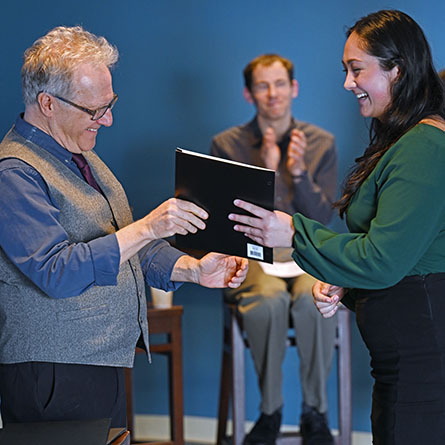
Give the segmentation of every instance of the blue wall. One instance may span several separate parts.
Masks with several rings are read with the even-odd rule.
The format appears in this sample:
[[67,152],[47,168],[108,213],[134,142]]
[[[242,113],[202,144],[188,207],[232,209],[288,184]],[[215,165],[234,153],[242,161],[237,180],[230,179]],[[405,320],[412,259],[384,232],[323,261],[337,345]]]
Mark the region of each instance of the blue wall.
[[[344,28],[366,13],[388,7],[401,9],[413,16],[423,27],[432,46],[437,68],[445,67],[445,38],[443,32],[444,0],[347,1],[321,2],[246,0],[229,0],[222,2],[207,0],[107,0],[66,2],[47,0],[39,2],[24,0],[20,2],[2,2],[0,90],[1,94],[0,133],[4,134],[22,108],[19,75],[23,51],[38,37],[55,26],[80,24],[94,33],[104,35],[120,49],[121,59],[114,73],[114,86],[120,97],[114,112],[115,124],[110,129],[102,129],[98,138],[97,150],[125,186],[136,217],[140,217],[173,194],[174,150],[177,145],[207,153],[211,136],[229,126],[247,121],[254,111],[242,98],[242,68],[252,57],[265,52],[279,52],[295,61],[301,96],[293,103],[296,117],[321,125],[336,135],[340,154],[340,179],[344,176],[353,159],[364,149],[367,139],[366,122],[358,115],[356,100],[342,89],[343,75],[340,63],[344,41]],[[221,347],[221,291],[202,289],[194,285],[185,285],[175,295],[175,303],[184,305],[184,352],[185,410],[187,415],[212,417],[216,416]],[[167,413],[165,362],[155,355],[151,367],[139,356],[136,361],[135,381],[137,385],[136,406],[138,413]],[[370,391],[369,358],[353,325],[353,397],[354,429],[369,431]],[[296,424],[300,411],[300,391],[295,376],[298,361],[295,351],[290,351],[285,362],[285,423]],[[247,371],[251,382],[247,396],[249,419],[255,420],[259,400],[250,358]],[[335,372],[332,372],[329,385],[331,424],[336,427]],[[343,225],[336,220],[333,225],[343,231]]]

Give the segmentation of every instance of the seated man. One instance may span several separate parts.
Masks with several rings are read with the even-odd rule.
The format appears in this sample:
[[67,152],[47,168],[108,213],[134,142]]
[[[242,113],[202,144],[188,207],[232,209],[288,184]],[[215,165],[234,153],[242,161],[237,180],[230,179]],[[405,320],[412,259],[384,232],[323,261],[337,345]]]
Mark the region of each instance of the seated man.
[[206,212],[189,202],[171,199],[134,223],[124,190],[112,173],[93,151],[99,129],[113,124],[112,108],[118,98],[113,90],[110,69],[118,59],[117,50],[102,37],[98,37],[80,28],[57,27],[39,39],[25,52],[22,76],[25,110],[0,144],[0,382],[1,412],[3,423],[93,419],[111,417],[111,427],[126,426],[125,367],[133,367],[136,343],[149,352],[145,284],[173,291],[185,280],[211,287],[238,286],[244,278],[248,260],[210,253],[199,261],[176,250],[160,238],[196,231],[205,227]]
[[[271,268],[251,260],[246,280],[240,287],[225,292],[226,301],[237,303],[249,343],[261,391],[261,416],[245,439],[245,445],[274,444],[280,429],[283,403],[282,392],[282,364],[285,353],[287,333],[290,312],[294,326],[300,359],[300,377],[303,395],[302,413],[300,427],[305,444],[332,444],[333,440],[327,424],[326,413],[328,407],[326,385],[334,350],[336,320],[321,318],[313,304],[311,290],[314,279],[297,268],[290,255],[292,251],[275,249],[274,260],[278,263]],[[247,101],[256,107],[256,117],[249,123],[229,129],[215,136],[211,146],[211,154],[216,156],[272,169],[276,172],[275,197],[275,208],[292,214],[298,212],[325,223],[330,220],[332,213],[332,203],[336,193],[337,160],[334,136],[314,125],[296,120],[291,115],[292,100],[298,96],[298,84],[293,75],[293,65],[289,60],[274,54],[259,56],[248,64],[244,71],[245,86],[244,95]],[[283,269],[290,261],[294,269],[290,271]]]

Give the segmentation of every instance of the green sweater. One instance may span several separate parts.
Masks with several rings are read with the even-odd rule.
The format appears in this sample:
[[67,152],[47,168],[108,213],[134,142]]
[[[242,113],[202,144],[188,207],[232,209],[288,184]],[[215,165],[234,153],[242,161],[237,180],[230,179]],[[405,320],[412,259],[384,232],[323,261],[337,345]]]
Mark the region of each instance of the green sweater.
[[292,216],[295,229],[293,259],[308,273],[325,282],[347,288],[380,289],[394,285],[406,276],[445,272],[445,132],[431,125],[419,124],[404,135],[385,153],[369,176],[355,194],[347,211],[347,223],[350,233],[340,234],[330,230],[324,226],[299,214]]

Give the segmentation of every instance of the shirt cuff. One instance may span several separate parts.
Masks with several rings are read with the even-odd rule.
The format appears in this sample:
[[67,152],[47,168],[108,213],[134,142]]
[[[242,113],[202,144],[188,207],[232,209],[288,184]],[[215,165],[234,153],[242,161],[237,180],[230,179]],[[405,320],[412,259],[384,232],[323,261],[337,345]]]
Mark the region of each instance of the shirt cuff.
[[292,175],[292,180],[294,184],[299,184],[304,181],[309,179],[309,173],[307,169],[305,169],[298,175]]
[[95,285],[101,286],[110,285],[117,285],[117,277],[119,272],[120,260],[120,252],[119,247],[115,233],[91,240],[88,244],[92,257],[95,280]]
[[175,282],[170,279],[174,267],[179,258],[186,254],[173,247],[167,242],[164,240],[157,240],[152,242],[142,249],[139,254],[142,268],[146,283],[150,286],[168,291],[176,291],[183,283],[181,282]]

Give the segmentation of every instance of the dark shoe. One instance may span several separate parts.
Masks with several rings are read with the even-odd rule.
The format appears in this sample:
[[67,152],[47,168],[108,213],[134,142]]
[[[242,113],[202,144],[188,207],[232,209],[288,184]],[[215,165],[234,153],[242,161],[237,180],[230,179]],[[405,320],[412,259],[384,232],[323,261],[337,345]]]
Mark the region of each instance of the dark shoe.
[[261,415],[251,430],[246,436],[243,442],[243,445],[275,445],[276,439],[279,433],[282,416],[282,409],[280,408],[270,415],[262,413]]
[[303,445],[333,445],[334,441],[328,426],[325,414],[320,413],[314,408],[305,405],[301,416],[300,427],[300,432],[303,439]]

